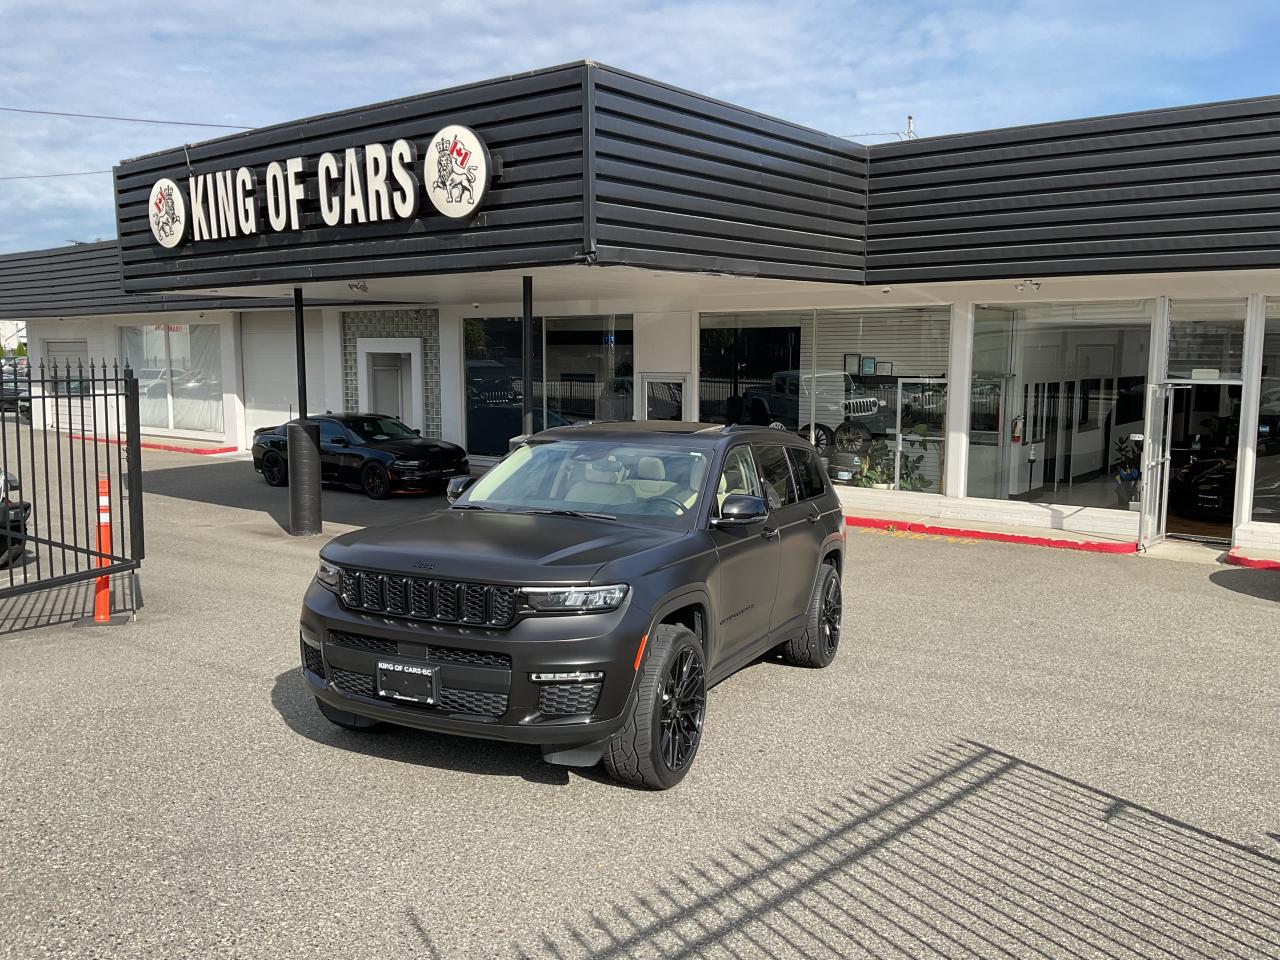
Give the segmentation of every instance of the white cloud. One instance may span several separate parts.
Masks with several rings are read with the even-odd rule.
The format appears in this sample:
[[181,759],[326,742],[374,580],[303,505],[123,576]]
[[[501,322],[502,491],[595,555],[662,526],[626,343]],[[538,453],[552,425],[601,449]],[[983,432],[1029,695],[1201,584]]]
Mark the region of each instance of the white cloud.
[[[1044,0],[972,0],[960,3],[759,0],[614,4],[515,0],[398,4],[277,0],[269,4],[78,2],[59,4],[0,0],[0,105],[252,125],[281,121],[588,57],[838,134],[901,129],[909,112],[926,135],[1233,96],[1268,93],[1245,53],[1274,33],[1277,16],[1266,4],[1219,4],[1209,13],[1198,3],[1051,3]],[[0,114],[0,175],[108,168],[121,159],[214,135],[217,131]],[[61,180],[0,182],[0,250],[25,249],[114,234],[110,176]]]

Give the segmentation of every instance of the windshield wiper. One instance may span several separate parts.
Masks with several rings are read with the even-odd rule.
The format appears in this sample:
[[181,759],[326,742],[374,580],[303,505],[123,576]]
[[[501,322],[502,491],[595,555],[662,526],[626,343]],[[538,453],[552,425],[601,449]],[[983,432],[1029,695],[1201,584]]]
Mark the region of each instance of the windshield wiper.
[[492,508],[478,504],[466,503],[452,504],[449,509],[456,510],[486,511],[490,511]]
[[533,508],[513,512],[525,514],[550,515],[616,521],[616,516],[602,513],[564,509]]

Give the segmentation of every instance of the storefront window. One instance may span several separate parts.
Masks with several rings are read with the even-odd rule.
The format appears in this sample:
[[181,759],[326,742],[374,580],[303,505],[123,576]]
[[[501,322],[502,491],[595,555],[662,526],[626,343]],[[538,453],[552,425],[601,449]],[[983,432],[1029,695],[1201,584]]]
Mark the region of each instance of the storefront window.
[[1280,522],[1280,300],[1268,300],[1263,348],[1261,392],[1260,396],[1256,466],[1252,513],[1252,520],[1264,522]]
[[150,326],[128,326],[120,328],[120,354],[139,381],[140,425],[147,427],[221,434],[224,430],[221,349],[221,328],[214,324],[161,324]]
[[1246,300],[1189,300],[1175,299],[1170,301],[1170,323],[1168,357],[1168,377],[1170,381],[1241,380],[1243,367],[1243,350]]
[[754,423],[792,431],[812,440],[836,479],[862,486],[941,493],[942,481],[950,311],[946,308],[800,311],[702,315],[700,332],[699,419],[709,422]]
[[983,305],[975,309],[967,496],[1125,509],[1139,501],[1139,451],[1132,437],[1143,430],[1152,309],[1150,300],[1083,304]]
[[[534,318],[533,397],[534,431],[584,421],[634,419],[634,335],[631,315],[594,316]],[[523,399],[522,322],[519,318],[472,318],[464,320],[468,453],[500,457],[508,452],[510,439],[522,433]]]

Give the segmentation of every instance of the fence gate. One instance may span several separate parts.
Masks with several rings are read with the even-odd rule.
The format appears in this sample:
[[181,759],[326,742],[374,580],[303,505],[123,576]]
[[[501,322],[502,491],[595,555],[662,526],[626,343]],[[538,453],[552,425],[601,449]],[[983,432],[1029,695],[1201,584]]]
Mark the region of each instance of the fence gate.
[[138,382],[128,367],[55,363],[36,367],[0,381],[0,461],[10,488],[0,507],[0,556],[0,599],[91,580],[99,576],[137,571],[144,557]]

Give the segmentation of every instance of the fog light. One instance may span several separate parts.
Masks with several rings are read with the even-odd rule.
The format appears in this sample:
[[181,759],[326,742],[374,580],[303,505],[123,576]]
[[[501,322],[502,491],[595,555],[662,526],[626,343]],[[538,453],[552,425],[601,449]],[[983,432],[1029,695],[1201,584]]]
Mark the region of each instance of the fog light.
[[598,681],[603,679],[605,673],[601,671],[575,671],[567,672],[530,673],[531,682],[567,682]]

